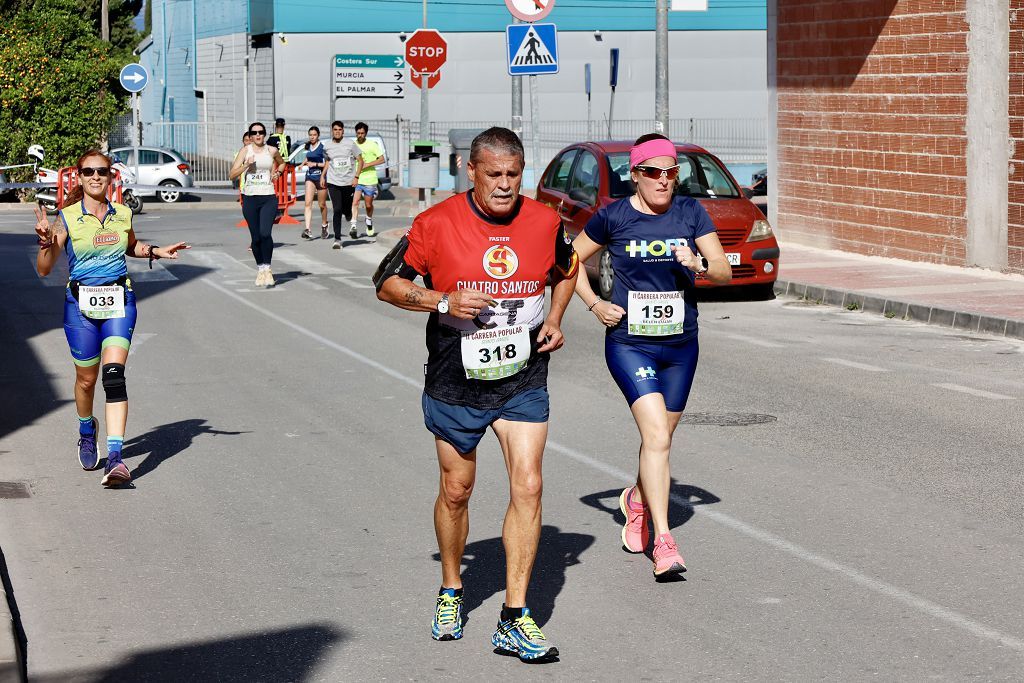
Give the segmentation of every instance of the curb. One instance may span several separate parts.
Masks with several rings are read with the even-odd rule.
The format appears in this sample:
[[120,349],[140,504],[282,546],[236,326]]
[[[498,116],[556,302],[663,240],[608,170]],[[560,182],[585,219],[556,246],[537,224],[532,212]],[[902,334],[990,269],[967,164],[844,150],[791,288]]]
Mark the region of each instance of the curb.
[[896,299],[889,299],[852,290],[809,284],[783,279],[778,279],[774,288],[776,295],[816,301],[821,304],[836,307],[852,307],[865,312],[903,320],[914,321],[969,332],[988,334],[1024,340],[1024,321],[961,311]]
[[0,552],[0,578],[2,578],[2,600],[0,600],[0,683],[22,683],[27,680],[27,642],[17,606],[13,594],[13,590],[2,549]]

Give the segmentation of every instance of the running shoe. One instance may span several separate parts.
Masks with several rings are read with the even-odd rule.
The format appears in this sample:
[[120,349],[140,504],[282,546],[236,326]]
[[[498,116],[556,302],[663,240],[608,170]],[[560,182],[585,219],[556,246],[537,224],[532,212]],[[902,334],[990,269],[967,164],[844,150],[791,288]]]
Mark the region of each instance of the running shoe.
[[518,656],[522,662],[539,662],[553,659],[559,656],[558,649],[548,641],[532,617],[528,608],[523,608],[523,615],[516,619],[503,620],[500,616],[496,631],[492,637],[492,643],[501,655]]
[[671,534],[666,533],[659,536],[655,541],[652,555],[654,562],[654,575],[659,578],[678,575],[686,571],[685,563]]
[[311,232],[307,229],[305,229],[301,234],[301,238],[304,239],[309,240],[313,237]]
[[97,469],[100,460],[97,447],[98,422],[93,416],[92,420],[93,430],[93,434],[81,434],[78,443],[78,458],[83,469],[87,471]]
[[338,250],[342,248],[342,244],[340,240],[335,240],[332,246],[332,248]]
[[439,591],[436,603],[436,608],[432,626],[432,639],[439,641],[447,641],[460,639],[463,635],[462,626],[462,614],[463,598],[461,594],[456,595],[456,589],[444,588]]
[[116,452],[112,454],[108,454],[107,462],[101,482],[103,486],[110,487],[117,486],[131,481],[131,475],[128,469],[121,459],[121,454]]
[[626,522],[623,526],[621,533],[622,544],[624,549],[632,553],[643,553],[648,544],[650,539],[650,516],[648,507],[644,503],[640,511],[636,511],[631,504],[631,500],[635,487],[628,487],[621,492],[619,499],[620,509],[625,517]]
[[273,287],[277,284],[270,268],[269,267],[264,270],[264,278],[263,285],[266,287]]
[[356,239],[358,236],[357,225],[355,221],[350,223],[349,237],[352,239]]
[[324,223],[321,227],[321,239],[328,239],[329,235],[328,230],[328,225]]
[[254,282],[255,286],[263,286],[265,282],[264,277],[264,269],[258,268],[257,274]]
[[369,238],[375,236],[375,232],[372,225],[372,219],[368,218],[366,220],[366,234]]

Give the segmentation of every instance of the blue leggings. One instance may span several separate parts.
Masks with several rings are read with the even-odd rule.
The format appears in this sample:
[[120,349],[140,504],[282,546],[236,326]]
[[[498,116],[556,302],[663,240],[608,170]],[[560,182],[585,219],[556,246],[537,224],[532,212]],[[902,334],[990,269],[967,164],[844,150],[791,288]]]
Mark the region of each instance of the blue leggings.
[[251,238],[252,252],[257,265],[271,265],[273,246],[272,228],[277,214],[278,203],[276,195],[243,195],[242,206],[243,215],[248,225]]
[[129,350],[132,337],[137,318],[136,298],[133,291],[125,289],[125,317],[100,320],[89,318],[82,314],[76,301],[68,288],[66,295],[64,313],[64,330],[74,363],[79,366],[87,367],[99,364],[102,350],[111,345],[117,346]]
[[613,378],[616,382],[630,406],[642,396],[653,393],[662,393],[667,410],[671,412],[682,412],[686,405],[693,381],[699,354],[698,340],[696,335],[691,339],[681,344],[613,341],[611,337],[606,337],[605,350],[606,362]]

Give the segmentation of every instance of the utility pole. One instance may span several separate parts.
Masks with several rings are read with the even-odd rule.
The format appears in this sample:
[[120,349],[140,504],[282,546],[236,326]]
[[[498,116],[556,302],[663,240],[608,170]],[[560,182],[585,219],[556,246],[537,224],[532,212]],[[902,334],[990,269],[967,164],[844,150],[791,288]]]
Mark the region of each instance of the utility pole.
[[[511,86],[511,130],[522,140],[523,138],[522,91],[522,76],[511,76],[512,81]],[[512,23],[519,24],[523,22],[520,19],[514,18]]]
[[101,0],[101,39],[106,42],[109,42],[110,38],[109,23],[109,0]]
[[[422,82],[420,89],[421,96],[420,101],[420,140],[430,140],[429,95],[429,74],[421,74]],[[420,188],[418,200],[419,208],[421,212],[431,206],[431,190],[428,188]],[[428,28],[427,19],[427,0],[423,0],[423,29]]]
[[656,92],[655,109],[655,132],[668,136],[669,130],[668,48],[668,0],[656,0],[656,25],[655,88]]

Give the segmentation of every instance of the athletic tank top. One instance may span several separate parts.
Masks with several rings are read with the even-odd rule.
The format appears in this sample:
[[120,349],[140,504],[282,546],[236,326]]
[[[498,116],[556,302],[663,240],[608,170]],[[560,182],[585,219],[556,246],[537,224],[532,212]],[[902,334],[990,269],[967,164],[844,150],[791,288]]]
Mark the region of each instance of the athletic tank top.
[[247,157],[251,152],[255,159],[255,171],[246,171],[242,194],[249,196],[273,195],[275,191],[273,184],[272,177],[274,162],[272,147],[265,145],[262,150],[258,150],[254,145],[249,145],[249,149],[246,154]]
[[[323,144],[319,141],[315,148],[310,148],[306,154],[306,160],[312,163],[323,163],[325,159]],[[318,166],[316,167],[306,167],[306,179],[318,182],[322,174],[323,168]]]

